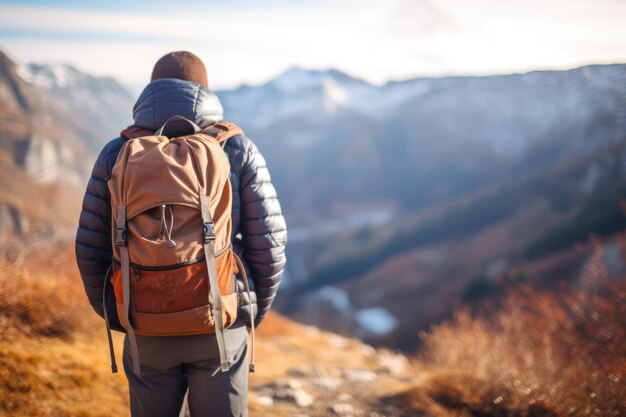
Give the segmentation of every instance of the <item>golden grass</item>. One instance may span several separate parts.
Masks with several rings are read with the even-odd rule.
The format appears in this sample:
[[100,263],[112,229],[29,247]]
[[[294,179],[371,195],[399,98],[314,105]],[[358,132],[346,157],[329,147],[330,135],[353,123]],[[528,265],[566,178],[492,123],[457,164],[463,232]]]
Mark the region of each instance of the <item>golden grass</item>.
[[321,331],[313,327],[296,324],[290,320],[276,314],[271,315],[264,321],[257,334],[259,341],[257,345],[257,372],[254,376],[253,382],[266,382],[285,375],[289,371],[295,368],[315,366],[326,370],[347,369],[368,369],[376,366],[373,360],[375,353],[374,349],[356,340]]
[[418,363],[423,377],[414,387],[393,399],[405,408],[431,416],[586,416],[606,417],[626,415],[626,279],[610,279],[603,264],[601,251],[597,251],[587,281],[587,288],[573,294],[538,293],[528,288],[518,288],[510,294],[503,308],[475,317],[466,310],[459,311],[452,322],[441,324],[422,336],[423,344]]
[[95,324],[92,315],[84,314],[89,308],[83,290],[82,284],[78,278],[77,269],[68,251],[59,252],[33,258],[32,253],[25,255],[22,262],[13,262],[0,258],[0,292],[3,296],[0,302],[0,332],[5,338],[16,332],[33,337],[46,336],[68,337],[79,329],[84,329]]
[[120,416],[128,414],[126,380],[120,375],[112,376],[109,369],[106,344],[97,338],[87,337],[77,337],[70,341],[56,338],[24,340],[10,344],[0,343],[0,376],[2,396],[0,400],[0,412],[4,411],[13,416]]
[[[0,353],[0,416],[4,413],[13,416],[119,416],[128,414],[128,398],[125,378],[111,375],[106,340],[104,336],[104,325],[88,304],[70,252],[64,249],[46,256],[28,257],[30,264],[26,265],[0,259]],[[115,340],[120,354],[122,338],[119,334]]]

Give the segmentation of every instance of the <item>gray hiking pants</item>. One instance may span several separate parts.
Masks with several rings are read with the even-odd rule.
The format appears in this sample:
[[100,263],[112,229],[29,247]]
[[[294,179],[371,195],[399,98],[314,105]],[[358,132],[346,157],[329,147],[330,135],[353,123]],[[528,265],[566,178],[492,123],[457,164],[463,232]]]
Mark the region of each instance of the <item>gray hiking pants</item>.
[[214,334],[187,336],[136,336],[140,358],[141,376],[134,374],[129,353],[128,340],[125,338],[123,361],[125,371],[129,384],[131,411],[132,417],[178,417],[185,394],[188,388],[188,403],[191,417],[222,417],[231,416],[244,417],[248,416],[247,407],[248,375],[247,357],[248,333],[244,323],[238,319],[225,333],[230,370],[226,372],[221,372],[219,362],[219,352]]

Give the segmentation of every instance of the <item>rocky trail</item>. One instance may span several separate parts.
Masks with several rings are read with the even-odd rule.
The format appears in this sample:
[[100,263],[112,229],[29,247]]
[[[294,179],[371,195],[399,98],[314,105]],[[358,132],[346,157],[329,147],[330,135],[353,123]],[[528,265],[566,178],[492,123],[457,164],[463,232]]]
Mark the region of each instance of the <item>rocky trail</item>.
[[[408,357],[385,349],[375,349],[356,340],[321,331],[313,327],[299,325],[277,315],[272,315],[260,330],[260,340],[256,373],[250,376],[249,407],[251,416],[319,417],[326,416],[361,417],[398,417],[408,415],[386,398],[411,387],[416,379]],[[190,416],[186,406],[181,412],[181,417]]]
[[372,416],[401,416],[400,410],[382,400],[411,386],[415,376],[409,361],[404,355],[381,349],[375,349],[356,340],[321,331],[313,327],[297,325],[280,317],[273,317],[270,329],[260,329],[260,339],[264,339],[267,333],[274,333],[263,342],[258,354],[259,372],[250,378],[250,405],[251,415],[264,416]]
[[380,392],[376,391],[380,385],[384,386],[388,381],[373,371],[367,370],[337,371],[335,376],[331,376],[319,369],[311,368],[305,374],[300,370],[293,370],[296,375],[281,379],[274,382],[262,385],[251,391],[250,405],[253,415],[263,416],[267,415],[310,416],[326,416],[330,415],[345,416],[368,416],[372,417],[387,416],[401,416],[400,410],[391,404],[384,404],[379,400]]

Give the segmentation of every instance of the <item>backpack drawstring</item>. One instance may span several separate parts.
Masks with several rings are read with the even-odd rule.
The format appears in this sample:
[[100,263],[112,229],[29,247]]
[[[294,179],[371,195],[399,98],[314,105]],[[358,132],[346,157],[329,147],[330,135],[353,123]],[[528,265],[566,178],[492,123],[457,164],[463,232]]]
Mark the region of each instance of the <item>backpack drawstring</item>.
[[[174,223],[174,219],[173,210],[172,206],[161,205],[162,210],[161,213],[161,222],[158,234],[158,236],[163,236],[164,240],[165,240],[168,247],[172,248],[176,246],[176,241],[172,240],[171,236],[173,232]],[[169,208],[170,216],[170,226],[167,225],[166,217],[165,210],[166,212],[166,207]]]

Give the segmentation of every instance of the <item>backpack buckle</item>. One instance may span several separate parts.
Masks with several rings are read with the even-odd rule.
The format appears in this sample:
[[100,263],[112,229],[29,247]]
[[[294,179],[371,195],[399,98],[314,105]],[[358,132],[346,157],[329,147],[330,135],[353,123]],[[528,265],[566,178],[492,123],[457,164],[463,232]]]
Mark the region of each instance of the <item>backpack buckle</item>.
[[126,246],[126,228],[116,228],[116,245],[117,247],[121,247]]
[[209,221],[211,222],[204,222],[203,225],[204,239],[204,243],[207,244],[215,241],[216,238],[214,226],[214,221]]

